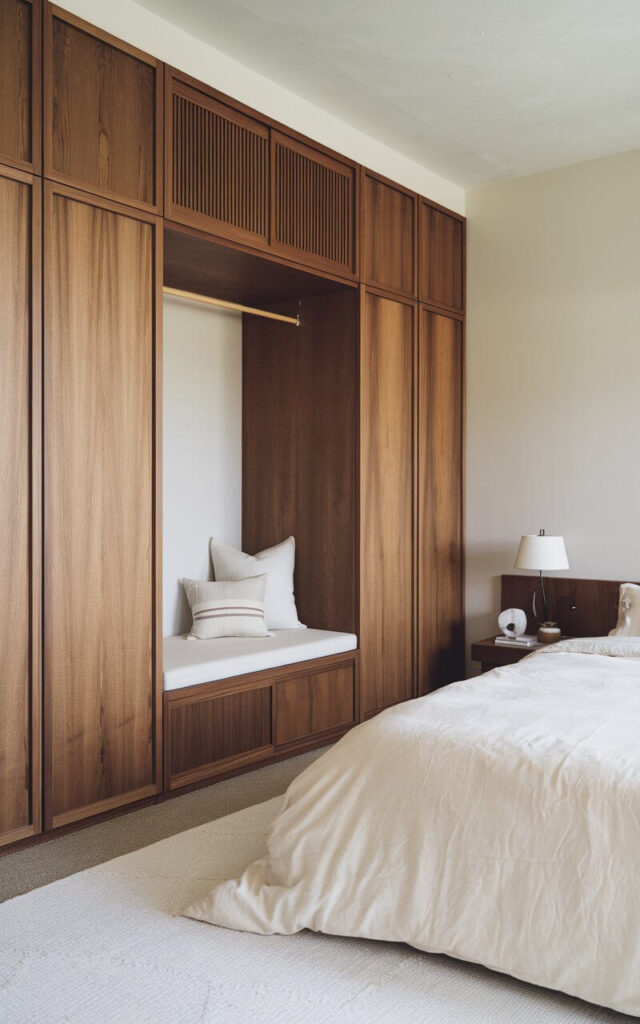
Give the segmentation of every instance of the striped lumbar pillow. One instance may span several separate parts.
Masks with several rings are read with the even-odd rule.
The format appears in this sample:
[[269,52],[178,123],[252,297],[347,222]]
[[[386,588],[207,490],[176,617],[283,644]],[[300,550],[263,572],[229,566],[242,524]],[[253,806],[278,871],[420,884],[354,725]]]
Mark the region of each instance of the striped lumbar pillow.
[[185,579],[181,580],[194,617],[190,637],[198,639],[209,639],[232,636],[247,637],[264,637],[270,635],[265,625],[264,598],[266,574],[237,581],[210,582]]

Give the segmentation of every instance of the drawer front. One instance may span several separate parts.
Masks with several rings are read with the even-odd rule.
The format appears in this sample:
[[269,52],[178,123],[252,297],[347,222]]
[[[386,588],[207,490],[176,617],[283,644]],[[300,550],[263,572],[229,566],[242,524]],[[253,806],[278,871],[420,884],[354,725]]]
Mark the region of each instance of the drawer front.
[[281,681],[276,686],[274,717],[275,746],[282,746],[308,737],[348,726],[355,721],[355,686],[354,663],[324,671]]
[[170,769],[172,777],[194,772],[203,767],[266,747],[271,744],[271,687],[264,687],[198,700],[175,702],[170,705]]

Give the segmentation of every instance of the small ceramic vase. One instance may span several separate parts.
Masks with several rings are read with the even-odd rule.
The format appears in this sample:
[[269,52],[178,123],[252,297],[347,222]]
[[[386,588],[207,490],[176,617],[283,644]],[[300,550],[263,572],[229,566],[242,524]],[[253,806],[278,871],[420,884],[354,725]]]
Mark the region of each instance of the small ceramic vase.
[[537,636],[540,643],[547,644],[557,642],[561,637],[561,631],[559,626],[556,623],[549,621],[541,623],[538,629]]

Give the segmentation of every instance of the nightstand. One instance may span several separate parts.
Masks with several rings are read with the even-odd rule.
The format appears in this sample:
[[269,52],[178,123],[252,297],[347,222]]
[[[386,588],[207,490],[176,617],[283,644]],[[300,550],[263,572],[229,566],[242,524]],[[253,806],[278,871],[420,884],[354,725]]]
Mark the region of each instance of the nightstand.
[[516,663],[536,649],[540,651],[540,647],[529,648],[495,644],[495,637],[491,637],[471,644],[471,659],[481,663],[481,672],[486,672],[498,666]]

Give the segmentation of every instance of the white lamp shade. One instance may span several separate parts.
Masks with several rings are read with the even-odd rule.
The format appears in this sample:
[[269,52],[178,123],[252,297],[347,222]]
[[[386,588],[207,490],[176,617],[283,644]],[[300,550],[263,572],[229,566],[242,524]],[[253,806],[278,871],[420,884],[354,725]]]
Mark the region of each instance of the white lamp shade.
[[562,536],[540,535],[522,535],[514,565],[514,567],[520,569],[540,571],[555,571],[569,569],[569,564],[564,541]]

